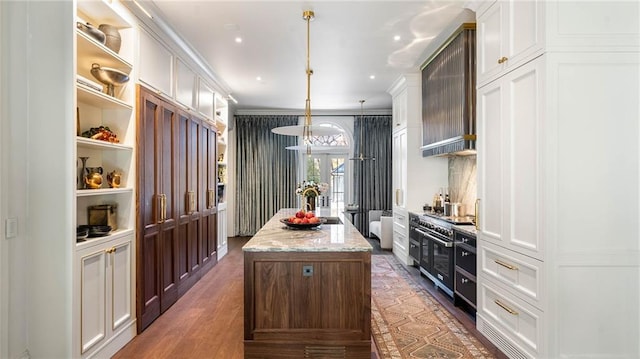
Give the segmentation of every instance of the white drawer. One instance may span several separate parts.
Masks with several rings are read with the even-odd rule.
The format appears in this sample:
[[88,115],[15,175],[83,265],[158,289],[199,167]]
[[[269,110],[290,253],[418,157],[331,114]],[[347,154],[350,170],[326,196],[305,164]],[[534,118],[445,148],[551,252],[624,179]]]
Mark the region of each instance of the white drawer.
[[[503,290],[489,281],[480,277],[478,281],[478,316],[483,319],[476,324],[481,332],[489,332],[487,336],[497,338],[506,339],[517,347],[523,355],[514,355],[514,357],[537,357],[541,350],[540,346],[542,338],[543,318],[541,311],[516,297]],[[484,327],[487,323],[493,328],[493,332]]]
[[528,302],[542,310],[545,310],[542,306],[543,301],[541,281],[543,277],[542,262],[532,258],[482,240],[477,243],[477,268],[478,272],[505,285],[523,298]]
[[397,246],[400,250],[404,252],[408,252],[408,238],[404,232],[394,230],[393,233],[393,237],[394,247],[396,247]]

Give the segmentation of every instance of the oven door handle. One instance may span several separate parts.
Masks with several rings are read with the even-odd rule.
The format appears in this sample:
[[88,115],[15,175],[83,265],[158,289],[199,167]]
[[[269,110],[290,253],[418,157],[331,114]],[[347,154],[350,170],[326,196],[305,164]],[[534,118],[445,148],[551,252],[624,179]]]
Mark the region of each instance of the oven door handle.
[[441,245],[446,247],[449,248],[453,247],[453,242],[447,242],[433,236],[417,228],[415,228],[416,231],[421,234],[433,240]]
[[418,228],[415,228],[415,231],[423,235],[423,236],[427,236],[432,237],[429,234],[423,231]]
[[447,242],[437,238],[430,236],[428,236],[436,242],[444,246],[445,247],[449,248],[453,247],[453,242]]

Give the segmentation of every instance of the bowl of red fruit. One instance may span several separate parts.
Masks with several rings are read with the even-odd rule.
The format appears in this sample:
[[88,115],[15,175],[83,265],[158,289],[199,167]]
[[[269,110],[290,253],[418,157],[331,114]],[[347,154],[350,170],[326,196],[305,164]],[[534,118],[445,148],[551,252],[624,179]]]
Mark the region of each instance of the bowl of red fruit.
[[319,226],[327,220],[323,218],[316,217],[314,213],[309,211],[303,211],[301,210],[296,212],[293,216],[285,218],[280,219],[280,222],[286,225],[291,228],[300,229],[305,229],[314,228]]

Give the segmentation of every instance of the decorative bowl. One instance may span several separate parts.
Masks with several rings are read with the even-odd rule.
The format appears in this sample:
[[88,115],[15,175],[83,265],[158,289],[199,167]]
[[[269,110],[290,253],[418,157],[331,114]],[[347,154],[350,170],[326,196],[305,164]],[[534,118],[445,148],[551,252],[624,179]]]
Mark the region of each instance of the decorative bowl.
[[77,230],[79,234],[80,229],[81,230],[86,230],[89,238],[100,237],[106,236],[111,232],[112,228],[111,226],[105,225],[80,225]]
[[352,211],[358,210],[359,209],[359,205],[357,204],[349,204],[345,205],[345,210]]
[[104,32],[99,29],[88,23],[77,22],[76,27],[80,30],[88,35],[99,43],[104,45],[105,43],[106,36]]
[[129,76],[125,73],[116,69],[106,67],[102,67],[97,63],[92,63],[91,74],[99,81],[107,86],[107,94],[114,97],[114,86],[120,86],[129,81]]
[[284,219],[280,219],[280,222],[286,225],[290,228],[297,229],[311,229],[320,226],[321,224],[326,222],[326,218],[319,218],[319,222],[315,223],[302,223],[298,224],[289,222],[289,218],[282,218]]

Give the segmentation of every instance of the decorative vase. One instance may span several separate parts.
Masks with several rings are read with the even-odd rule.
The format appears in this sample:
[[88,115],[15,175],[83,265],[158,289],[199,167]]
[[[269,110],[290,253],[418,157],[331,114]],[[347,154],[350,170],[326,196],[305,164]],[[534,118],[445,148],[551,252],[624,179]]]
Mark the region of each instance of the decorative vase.
[[117,172],[115,170],[107,174],[107,181],[109,185],[109,187],[114,188],[119,188],[121,184],[121,173]]
[[78,188],[81,189],[85,189],[88,187],[87,186],[84,180],[85,176],[86,168],[86,163],[89,157],[79,157],[82,162],[82,166],[78,180]]
[[105,37],[105,46],[110,49],[116,53],[118,53],[120,49],[121,45],[121,37],[119,32],[115,26],[107,24],[100,24],[98,29],[104,33]]
[[86,188],[92,189],[96,189],[100,188],[102,184],[102,180],[103,168],[101,167],[86,167],[86,174],[84,179],[85,185],[86,183]]
[[306,198],[306,206],[305,206],[308,211],[314,211],[316,206],[316,197],[308,196],[304,198]]

